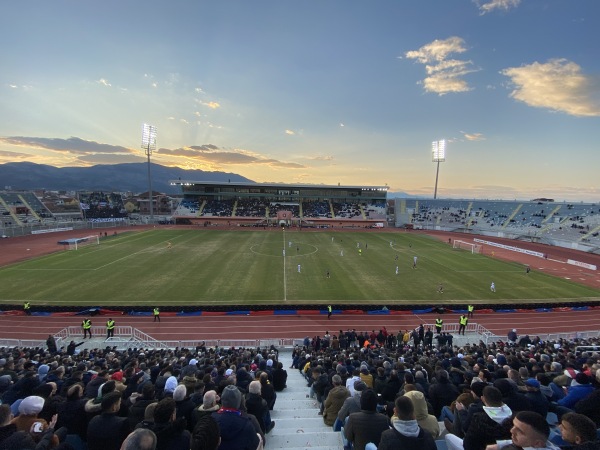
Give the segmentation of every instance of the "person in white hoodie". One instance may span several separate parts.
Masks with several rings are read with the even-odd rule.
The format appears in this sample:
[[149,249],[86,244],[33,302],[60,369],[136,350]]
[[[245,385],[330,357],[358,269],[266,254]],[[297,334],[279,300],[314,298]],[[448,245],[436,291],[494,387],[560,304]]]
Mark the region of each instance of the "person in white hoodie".
[[[394,418],[392,420],[392,428],[383,432],[377,450],[395,450],[399,449],[422,450],[437,450],[435,441],[430,433],[420,428],[415,417],[415,411],[413,403],[410,398],[404,396],[396,397],[394,409]],[[374,444],[368,443],[364,450],[374,450]]]
[[511,421],[512,411],[502,400],[502,394],[499,389],[492,386],[486,386],[483,391],[482,401],[484,405],[483,412],[479,412],[474,414],[463,440],[453,434],[446,435],[445,438],[448,450],[484,450],[487,445],[494,444],[499,440],[504,440],[510,438]]

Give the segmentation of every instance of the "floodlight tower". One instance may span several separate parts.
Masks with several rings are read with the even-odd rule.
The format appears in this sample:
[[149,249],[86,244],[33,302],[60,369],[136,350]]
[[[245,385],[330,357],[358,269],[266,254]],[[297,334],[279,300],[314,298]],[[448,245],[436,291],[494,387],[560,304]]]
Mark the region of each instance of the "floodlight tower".
[[432,141],[432,161],[437,163],[436,175],[434,195],[434,199],[438,198],[437,197],[437,189],[439,173],[439,166],[440,162],[445,162],[445,154],[446,140]]
[[149,202],[150,218],[150,222],[154,223],[153,210],[152,186],[151,177],[151,172],[150,157],[152,153],[156,148],[156,127],[152,125],[146,124],[142,124],[142,143],[141,147],[144,148],[148,163],[148,194]]

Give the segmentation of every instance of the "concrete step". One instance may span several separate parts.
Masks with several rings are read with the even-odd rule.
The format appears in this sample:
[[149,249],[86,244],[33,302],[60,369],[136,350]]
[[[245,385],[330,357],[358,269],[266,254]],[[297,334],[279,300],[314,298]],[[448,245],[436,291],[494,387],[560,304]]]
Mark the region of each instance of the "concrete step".
[[280,434],[284,432],[288,433],[291,429],[293,433],[300,429],[309,429],[317,431],[327,431],[332,428],[324,424],[322,416],[316,416],[312,418],[303,417],[299,415],[300,416],[285,418],[279,418],[275,419],[272,415],[273,420],[276,420],[276,428],[270,433]]
[[275,405],[275,410],[271,412],[271,416],[273,420],[280,419],[297,419],[299,418],[308,419],[316,417],[323,417],[318,415],[319,409],[315,407],[311,408],[287,409],[277,409],[277,405]]
[[290,447],[305,448],[326,447],[333,447],[339,450],[342,446],[341,435],[335,432],[311,432],[301,427],[295,432],[289,432],[278,435],[273,433],[277,427],[267,436],[267,448],[272,449],[289,449]]
[[[278,397],[274,409],[270,415],[277,425],[267,436],[265,450],[298,450],[302,449],[319,450],[340,450],[342,446],[341,435],[330,427],[324,424],[322,417],[318,415],[319,408],[316,399],[309,399],[305,396],[310,392],[306,381],[297,369],[286,369],[288,373],[287,388],[283,391],[277,393]],[[287,368],[291,365],[291,352],[280,352],[279,359]]]

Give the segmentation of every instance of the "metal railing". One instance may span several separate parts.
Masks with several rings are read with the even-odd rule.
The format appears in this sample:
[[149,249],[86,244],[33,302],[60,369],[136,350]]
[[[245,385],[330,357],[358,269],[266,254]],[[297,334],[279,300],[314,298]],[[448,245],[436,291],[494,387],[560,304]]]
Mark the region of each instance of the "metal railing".
[[[208,339],[186,340],[171,340],[159,341],[138,329],[128,326],[116,326],[115,331],[115,336],[106,340],[107,346],[120,348],[135,347],[142,349],[165,349],[184,348],[193,349],[200,346],[227,348],[233,347],[256,348],[267,348],[274,346],[279,349],[304,345],[304,339],[288,338],[264,339]],[[558,341],[562,339],[572,341],[576,339],[583,340],[593,338],[600,338],[600,330],[587,330],[584,331],[530,335],[530,337],[538,337],[544,341]],[[506,338],[496,335],[477,323],[469,323],[466,329],[466,333],[476,334],[485,345],[502,340],[506,342]],[[71,326],[58,331],[54,336],[59,349],[66,345],[68,341],[82,338],[83,334],[81,327]],[[46,347],[46,340],[0,338],[0,347]],[[92,336],[103,337],[107,331],[104,326],[92,326]],[[443,325],[443,332],[457,334],[459,327],[457,323]],[[423,324],[425,328],[435,329],[435,324]]]

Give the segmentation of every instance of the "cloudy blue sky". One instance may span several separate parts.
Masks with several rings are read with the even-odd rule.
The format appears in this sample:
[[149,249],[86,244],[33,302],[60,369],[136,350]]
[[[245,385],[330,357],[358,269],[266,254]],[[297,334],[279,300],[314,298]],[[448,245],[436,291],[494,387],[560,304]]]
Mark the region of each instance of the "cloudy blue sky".
[[235,172],[259,182],[389,185],[391,191],[433,196],[435,165],[431,159],[431,141],[447,138],[447,161],[441,164],[438,197],[525,199],[543,196],[570,201],[600,201],[599,149],[600,133],[600,2],[596,0],[276,0],[65,1],[3,0],[0,11],[0,163],[30,161],[63,167],[146,161],[140,144],[142,122],[158,127],[158,146],[152,161],[165,165]]

